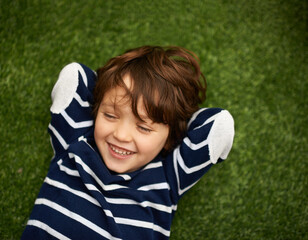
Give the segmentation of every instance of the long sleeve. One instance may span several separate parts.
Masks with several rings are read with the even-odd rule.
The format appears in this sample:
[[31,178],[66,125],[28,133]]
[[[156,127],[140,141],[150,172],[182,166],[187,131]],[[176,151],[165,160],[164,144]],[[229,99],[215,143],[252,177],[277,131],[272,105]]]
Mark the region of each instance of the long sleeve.
[[226,110],[215,108],[203,108],[194,114],[189,122],[187,135],[182,142],[168,157],[169,158],[166,162],[169,166],[166,168],[168,172],[167,174],[169,183],[171,184],[173,198],[175,202],[188,190],[197,183],[200,178],[209,170],[212,165],[226,159],[231,149],[234,136],[234,122],[230,113]]
[[62,71],[52,93],[53,103],[51,107],[52,118],[49,129],[56,156],[50,164],[50,168],[35,202],[34,207],[21,239],[152,239],[169,239],[171,223],[179,198],[201,178],[211,165],[226,158],[231,148],[234,133],[233,120],[230,114],[226,110],[218,109],[202,109],[194,114],[189,123],[187,135],[179,146],[166,157],[160,154],[145,166],[131,173],[119,174],[112,173],[108,170],[96,148],[93,133],[93,121],[91,113],[92,93],[96,77],[93,71],[80,64],[74,63],[65,67]]
[[63,68],[59,75],[59,77],[52,91],[51,98],[52,96],[52,105],[50,109],[51,115],[51,121],[48,127],[48,131],[50,135],[55,156],[60,154],[68,148],[69,144],[76,140],[86,132],[93,126],[93,117],[91,113],[92,110],[91,105],[93,100],[93,96],[92,92],[96,81],[96,74],[89,68],[81,64],[75,63],[71,63]]

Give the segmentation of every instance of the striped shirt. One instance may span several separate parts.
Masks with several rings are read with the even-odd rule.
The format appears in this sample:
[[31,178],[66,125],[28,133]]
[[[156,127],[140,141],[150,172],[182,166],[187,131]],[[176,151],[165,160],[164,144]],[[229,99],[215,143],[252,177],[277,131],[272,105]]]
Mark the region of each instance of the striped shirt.
[[21,239],[155,239],[169,239],[171,223],[179,200],[209,169],[212,165],[227,158],[233,142],[234,130],[233,118],[228,111],[217,108],[201,109],[193,115],[188,125],[187,135],[179,146],[166,156],[159,155],[148,164],[135,172],[124,174],[116,174],[109,171],[105,165],[95,144],[93,130],[93,119],[91,115],[92,93],[96,79],[96,74],[86,66],[75,63],[66,66],[61,72],[52,92],[51,121],[48,128],[54,153],[47,176],[44,181]]

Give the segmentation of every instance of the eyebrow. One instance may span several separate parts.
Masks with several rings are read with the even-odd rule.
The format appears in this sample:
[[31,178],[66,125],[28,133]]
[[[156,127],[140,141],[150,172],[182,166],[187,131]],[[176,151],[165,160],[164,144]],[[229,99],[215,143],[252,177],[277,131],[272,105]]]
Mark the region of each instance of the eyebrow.
[[151,118],[146,115],[143,115],[138,113],[140,118],[144,121],[146,120],[150,120],[153,121],[150,119]]
[[116,105],[116,103],[101,103],[101,107],[102,106],[115,107]]
[[[117,103],[102,103],[101,106],[111,107],[116,110],[118,105]],[[148,115],[140,114],[138,111],[138,114],[141,120],[146,121],[150,120],[153,121]]]

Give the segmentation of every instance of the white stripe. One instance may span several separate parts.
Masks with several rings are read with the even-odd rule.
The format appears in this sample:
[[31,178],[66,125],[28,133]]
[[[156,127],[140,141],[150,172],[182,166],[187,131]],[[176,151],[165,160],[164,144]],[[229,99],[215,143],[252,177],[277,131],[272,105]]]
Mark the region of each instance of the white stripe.
[[[98,192],[105,198],[101,192],[92,184],[85,184],[85,185],[89,191],[96,191]],[[114,220],[114,217],[111,211],[106,209],[103,209],[104,213],[105,211],[106,216],[112,217]]]
[[180,151],[178,147],[176,150],[175,148],[177,162],[178,162],[181,167],[186,174],[190,174],[198,171],[206,167],[210,164],[211,164],[211,161],[209,160],[201,164],[190,168],[186,166],[182,157],[180,153]]
[[108,203],[122,205],[122,204],[129,205],[138,205],[144,207],[144,208],[149,207],[153,208],[157,210],[165,212],[170,213],[173,211],[176,211],[177,207],[177,205],[167,206],[161,204],[155,203],[148,201],[138,202],[134,200],[130,199],[120,198],[109,198],[105,197],[105,198]]
[[[177,205],[166,206],[164,205],[151,202],[147,201],[139,202],[136,201],[131,199],[119,198],[111,198],[105,197],[105,198],[108,203],[115,204],[137,205],[144,207],[150,207],[156,209],[160,211],[171,213],[173,209],[175,212],[177,209]],[[92,184],[85,184],[85,185],[89,191],[94,191],[101,192]]]
[[88,82],[87,77],[83,68],[80,64],[76,64],[76,66],[78,69],[78,70],[80,73],[82,77],[84,83],[86,87],[88,86]]
[[110,217],[114,219],[114,217],[111,211],[109,210],[103,209],[106,215],[106,216]]
[[173,151],[173,161],[174,169],[176,177],[178,188],[178,193],[180,196],[183,192],[181,191],[180,184],[179,176],[178,167],[176,155],[176,151],[178,151],[179,147],[177,148]]
[[105,185],[96,175],[81,159],[80,157],[72,153],[69,153],[69,157],[72,158],[74,158],[76,163],[80,164],[81,166],[84,170],[86,172],[93,177],[98,184],[106,191],[110,191],[123,188],[128,188],[126,187],[121,185],[115,184]]
[[190,148],[193,150],[197,150],[207,145],[208,145],[208,139],[206,139],[201,142],[197,144],[192,143],[188,137],[184,138],[183,142]]
[[[191,124],[197,117],[200,113],[208,109],[206,108],[202,108],[200,109],[196,112],[193,115],[188,123],[188,129]],[[221,113],[223,110],[215,114],[211,117],[207,119],[206,120],[202,125],[198,126],[195,128],[193,129],[197,129],[200,128],[205,125],[212,121],[214,121],[217,117],[216,115]]]
[[191,188],[196,184],[197,184],[200,179],[198,179],[198,180],[190,185],[183,189],[179,189],[179,194],[181,195],[187,191]]
[[189,127],[194,120],[196,119],[199,114],[207,109],[208,108],[200,108],[198,111],[193,114],[188,123],[187,129],[188,127],[189,129]]
[[159,226],[154,224],[151,222],[142,221],[138,220],[123,218],[115,217],[115,222],[119,224],[131,225],[132,226],[141,227],[149,229],[153,229],[155,231],[159,232],[168,237],[170,236],[170,231],[167,230]]
[[202,125],[198,126],[195,128],[193,129],[195,130],[202,127],[207,124],[213,121],[218,117],[216,116],[222,112],[219,112],[217,113],[211,117],[207,119],[206,120]]
[[146,170],[156,168],[162,167],[162,163],[160,160],[159,162],[151,163],[145,166],[142,170]]
[[77,221],[90,229],[94,231],[102,236],[107,238],[110,239],[120,239],[113,236],[108,232],[80,215],[65,208],[56,203],[51,201],[47,199],[42,198],[38,198],[35,202],[36,205],[44,205],[49,207],[72,219]]
[[[56,153],[55,148],[52,141],[52,137],[50,135],[50,140],[51,146],[53,150],[54,155],[54,157]],[[53,158],[53,157],[52,156],[52,158]]]
[[62,111],[61,114],[70,126],[74,128],[80,128],[89,127],[93,125],[93,120],[83,121],[79,122],[75,122],[66,112],[67,111]]
[[[196,144],[191,142],[189,138],[187,136],[183,141],[187,146],[193,150],[197,150],[207,145],[208,145],[208,139],[206,139],[201,142]],[[216,116],[222,112],[220,112],[207,119],[206,120],[203,124],[194,128],[194,130],[198,129],[209,123],[213,121],[218,117]],[[191,119],[189,124],[197,117],[199,113],[200,113],[207,109],[200,109],[197,113],[196,111],[196,115],[194,115],[192,119]]]
[[91,191],[95,191],[100,192],[93,184],[86,184],[85,182],[85,187],[86,185],[87,189]]
[[87,138],[84,138],[83,136],[78,139],[82,139],[80,140],[79,141],[83,140],[81,141],[84,141],[93,151],[97,151],[87,142]]
[[125,180],[131,180],[131,177],[129,175],[125,174],[119,174],[117,175],[121,177]]
[[40,221],[36,220],[29,220],[27,224],[28,225],[34,226],[39,228],[45,231],[49,234],[56,238],[63,240],[69,240],[71,239],[67,237],[55,230],[46,224]]
[[[177,162],[185,172],[186,174],[190,174],[196,171],[200,170],[210,164],[211,162],[210,160],[200,165],[190,168],[189,168],[185,165],[183,160],[181,156],[179,151],[179,147],[178,147],[174,150],[173,155],[173,159],[174,169],[176,177],[178,188],[178,194],[181,195],[194,186],[199,180],[198,180],[192,184],[183,189],[181,189],[180,185],[180,181],[178,167],[178,166]],[[179,159],[180,157],[180,161]]]
[[101,206],[97,200],[89,195],[81,191],[76,190],[71,188],[65,184],[62,183],[51,179],[47,177],[46,177],[44,182],[48,184],[57,188],[65,190],[88,201],[100,207],[102,207]]
[[79,106],[85,107],[89,107],[90,106],[89,102],[85,101],[82,100],[80,96],[76,91],[74,97],[76,101],[81,105]]
[[49,123],[48,127],[52,132],[55,136],[59,142],[65,150],[68,148],[68,144],[66,142],[55,128],[50,124]]
[[136,190],[144,191],[157,190],[167,189],[170,190],[170,187],[168,183],[164,182],[165,183],[161,183],[146,185],[141,187]]
[[73,176],[80,177],[79,172],[77,170],[73,170],[67,167],[62,165],[63,162],[61,158],[57,163],[61,171],[62,171],[68,174],[69,175]]

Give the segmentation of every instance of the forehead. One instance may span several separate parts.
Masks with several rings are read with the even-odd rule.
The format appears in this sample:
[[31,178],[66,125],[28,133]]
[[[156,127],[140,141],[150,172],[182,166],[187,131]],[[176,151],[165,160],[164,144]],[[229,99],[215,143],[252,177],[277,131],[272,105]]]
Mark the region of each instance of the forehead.
[[101,104],[104,105],[125,105],[132,101],[131,100],[125,89],[119,86],[116,87],[109,90],[105,93]]
[[133,112],[136,116],[136,117],[141,119],[144,120],[149,119],[145,106],[143,102],[143,98],[144,97],[140,96],[137,102],[137,109],[136,115],[133,109],[133,102],[131,96],[123,87],[118,86],[114,88],[113,88],[106,92],[102,101],[101,104],[102,107],[108,107],[112,108],[117,111],[119,111],[125,113],[129,113]]
[[111,102],[114,104],[122,104],[132,100],[131,99],[129,95],[129,92],[131,92],[132,86],[132,81],[129,75],[127,73],[123,78],[123,82],[126,88],[126,89],[123,87],[119,85],[110,89],[105,93],[103,98],[102,103]]

